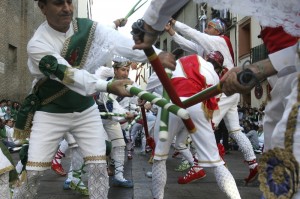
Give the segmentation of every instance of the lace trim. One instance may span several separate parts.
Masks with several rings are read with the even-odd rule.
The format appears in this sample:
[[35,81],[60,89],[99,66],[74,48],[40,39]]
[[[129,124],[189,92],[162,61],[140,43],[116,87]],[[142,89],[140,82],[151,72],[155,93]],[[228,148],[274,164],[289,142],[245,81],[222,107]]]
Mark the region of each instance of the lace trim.
[[218,159],[220,160],[212,161],[204,161],[198,160],[198,164],[200,164],[203,163],[201,164],[206,163],[217,163],[223,161],[222,159]]
[[1,175],[14,169],[14,166],[12,165],[9,166],[2,169],[0,169],[0,175]]
[[298,88],[297,103],[294,104],[288,118],[288,120],[286,128],[287,129],[285,133],[285,141],[284,143],[286,150],[290,152],[291,153],[293,153],[293,146],[294,138],[294,134],[296,130],[296,125],[298,121],[298,114],[300,103],[300,75],[298,75]]
[[91,47],[92,43],[94,39],[96,27],[97,27],[97,23],[95,22],[94,21],[91,29],[91,30],[89,34],[87,43],[86,47],[84,51],[83,57],[80,64],[80,68],[82,68],[84,65],[87,59],[89,51]]
[[68,87],[64,87],[64,88],[52,96],[51,96],[43,101],[41,104],[41,105],[45,105],[53,101],[59,97],[63,95],[70,90]]
[[101,155],[97,156],[88,156],[84,158],[85,163],[86,162],[89,161],[93,161],[106,160],[106,156],[104,155]]
[[156,154],[153,156],[158,157],[164,158],[169,156],[168,155],[168,154]]
[[237,130],[228,131],[228,133],[233,133],[240,132],[242,130],[240,129],[235,129]]
[[52,163],[53,162],[36,162],[28,161],[26,166],[33,167],[50,167]]
[[105,65],[106,61],[112,58],[111,52],[113,51],[114,47],[114,42],[110,35],[111,33],[107,28],[103,28],[101,24],[97,24],[94,35],[94,38],[87,56],[90,59],[87,59],[83,68],[91,73],[94,73],[96,69],[100,66]]

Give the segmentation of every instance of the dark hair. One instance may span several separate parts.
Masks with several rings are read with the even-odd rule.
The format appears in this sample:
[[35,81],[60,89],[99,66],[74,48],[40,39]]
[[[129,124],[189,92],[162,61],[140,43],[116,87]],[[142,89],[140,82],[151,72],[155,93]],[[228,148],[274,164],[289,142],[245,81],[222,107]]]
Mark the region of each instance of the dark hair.
[[227,30],[228,26],[228,22],[223,18],[219,18],[221,22],[225,25],[225,32]]
[[47,0],[33,0],[36,1],[41,2],[45,4],[47,3]]
[[214,67],[215,68],[219,68],[223,66],[221,66],[214,60],[210,58],[208,58],[207,61],[211,63]]

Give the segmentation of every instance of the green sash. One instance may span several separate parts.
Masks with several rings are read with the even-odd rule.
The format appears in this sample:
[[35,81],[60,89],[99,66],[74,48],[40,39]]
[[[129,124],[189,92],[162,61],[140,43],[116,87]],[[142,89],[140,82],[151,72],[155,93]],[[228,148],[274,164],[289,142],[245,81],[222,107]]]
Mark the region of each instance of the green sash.
[[[71,90],[61,83],[47,78],[37,83],[33,93],[27,96],[18,113],[18,119],[15,125],[14,137],[20,139],[24,139],[29,137],[31,130],[32,121],[35,110],[54,113],[65,113],[80,112],[90,107],[95,103],[92,96],[83,96]],[[96,27],[96,23],[88,19],[82,19],[78,18],[73,21],[74,35],[66,40],[61,54],[68,62],[73,67],[78,68],[82,68],[85,63],[92,42],[94,38],[94,34]]]
[[9,181],[12,182],[18,179],[18,175],[14,167],[14,163],[13,158],[12,158],[10,153],[6,146],[1,142],[3,141],[0,141],[0,151],[1,149],[4,155],[5,155],[12,165],[12,167],[8,168],[4,172],[4,170],[0,172],[0,175],[4,173],[9,171]]

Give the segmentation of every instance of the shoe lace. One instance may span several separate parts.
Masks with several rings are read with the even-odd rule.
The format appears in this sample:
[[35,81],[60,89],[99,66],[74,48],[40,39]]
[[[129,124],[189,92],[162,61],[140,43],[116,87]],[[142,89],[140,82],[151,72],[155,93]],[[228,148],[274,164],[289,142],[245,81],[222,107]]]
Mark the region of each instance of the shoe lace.
[[247,165],[252,165],[257,163],[256,160],[257,159],[254,159],[249,161],[245,160],[244,162],[249,164]]
[[184,177],[184,179],[186,179],[190,177],[192,175],[196,173],[195,168],[195,166],[191,167],[191,168],[186,174]]
[[179,169],[183,169],[185,167],[185,163],[181,163],[178,168]]
[[244,161],[246,164],[247,162],[250,170],[251,171],[255,169],[256,166],[257,168],[258,163],[257,165],[256,159],[254,159],[250,161],[246,161],[246,160]]
[[54,164],[60,164],[58,161],[58,159],[62,159],[62,157],[65,157],[65,154],[63,153],[58,149],[58,150],[53,160]]
[[79,179],[79,180],[76,186],[75,190],[80,187],[82,187],[81,183],[82,181],[81,175],[86,173],[86,170],[85,172],[84,167],[87,165],[83,164],[79,170],[72,170],[73,176],[75,178]]

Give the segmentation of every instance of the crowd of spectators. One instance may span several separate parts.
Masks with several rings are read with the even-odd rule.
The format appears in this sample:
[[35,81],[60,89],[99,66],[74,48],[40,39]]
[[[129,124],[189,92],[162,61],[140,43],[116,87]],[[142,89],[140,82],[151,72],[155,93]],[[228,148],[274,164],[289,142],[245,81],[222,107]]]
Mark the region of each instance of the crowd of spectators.
[[[246,104],[247,105],[242,106],[238,105],[238,110],[240,125],[242,129],[242,133],[243,131],[249,139],[252,145],[254,152],[258,154],[261,154],[263,150],[264,140],[263,126],[262,126],[264,115],[265,104],[263,102],[259,108],[256,107],[252,107]],[[228,133],[225,125],[221,122],[218,129],[217,128],[216,134],[217,142],[221,140],[224,146],[226,153],[230,150],[238,150],[238,146],[232,139],[228,138]]]
[[19,102],[3,99],[0,102],[0,139],[4,144],[10,151],[17,151],[21,149],[21,145],[23,144],[21,141],[14,138],[14,125],[17,119],[17,114],[19,110],[20,106]]

